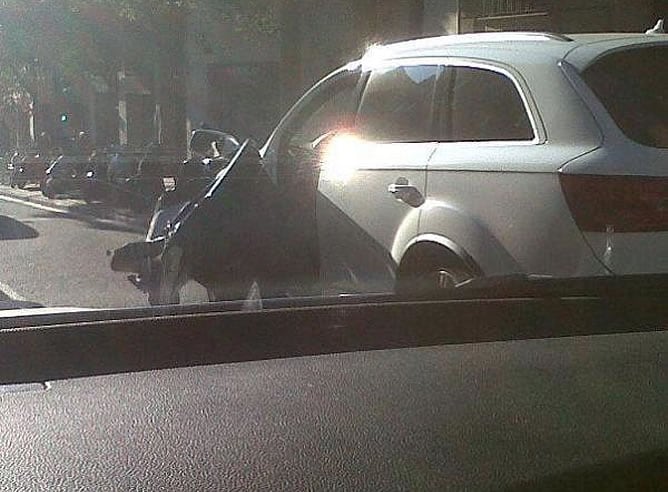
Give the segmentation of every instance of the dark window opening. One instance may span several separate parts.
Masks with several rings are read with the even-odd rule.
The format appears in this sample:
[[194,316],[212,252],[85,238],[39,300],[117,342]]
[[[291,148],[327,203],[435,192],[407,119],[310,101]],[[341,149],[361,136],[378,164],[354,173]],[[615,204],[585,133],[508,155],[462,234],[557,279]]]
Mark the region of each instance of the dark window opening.
[[454,67],[450,73],[450,78],[442,101],[439,122],[441,140],[457,142],[478,141],[516,141],[533,140],[534,134],[523,101],[514,84],[506,75],[490,70],[467,67]]
[[631,139],[643,145],[659,148],[668,148],[668,104],[667,94],[668,78],[668,48],[663,46],[627,50],[607,55],[585,70],[583,74],[584,79],[599,99],[622,132]]

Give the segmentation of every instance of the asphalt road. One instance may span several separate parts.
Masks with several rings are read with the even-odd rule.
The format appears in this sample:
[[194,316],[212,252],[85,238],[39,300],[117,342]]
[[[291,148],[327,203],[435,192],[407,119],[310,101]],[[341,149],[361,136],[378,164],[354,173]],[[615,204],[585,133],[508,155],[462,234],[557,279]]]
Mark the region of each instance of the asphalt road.
[[101,308],[133,307],[146,305],[145,296],[128,282],[125,274],[110,271],[107,251],[121,246],[127,242],[141,239],[141,234],[123,224],[96,220],[92,217],[49,211],[36,205],[17,203],[0,200],[0,257],[2,261],[0,271],[0,298],[11,298],[38,302],[47,306],[69,306]]

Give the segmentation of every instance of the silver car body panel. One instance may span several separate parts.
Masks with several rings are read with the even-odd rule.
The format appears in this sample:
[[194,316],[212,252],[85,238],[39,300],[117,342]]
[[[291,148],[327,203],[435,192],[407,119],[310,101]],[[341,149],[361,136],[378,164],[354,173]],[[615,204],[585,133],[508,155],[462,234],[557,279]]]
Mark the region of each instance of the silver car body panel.
[[[359,160],[344,184],[321,183],[321,191],[340,216],[348,218],[377,244],[380,258],[378,276],[368,283],[359,277],[353,261],[333,276],[345,280],[334,288],[344,293],[357,280],[377,291],[391,290],[395,270],[407,252],[425,242],[445,246],[485,275],[528,273],[564,277],[668,270],[668,257],[651,267],[651,258],[661,254],[668,242],[668,233],[653,234],[650,242],[647,235],[627,234],[613,239],[622,262],[609,261],[610,238],[603,234],[583,234],[574,221],[561,189],[558,173],[668,175],[665,150],[645,147],[626,138],[578,74],[605,54],[618,50],[666,43],[668,37],[661,35],[603,34],[562,36],[536,33],[487,33],[422,39],[371,48],[363,58],[334,72],[323,81],[345,70],[421,64],[476,67],[496,71],[510,78],[520,93],[534,132],[534,138],[524,141],[394,143],[400,151],[389,161]],[[416,208],[397,203],[385,192],[386,186],[411,170],[410,181],[424,192],[425,203]],[[325,262],[332,262],[329,256],[361,255],[362,250],[339,248],[338,235],[320,224]],[[272,161],[272,143],[301,102],[297,103],[278,126],[261,152]],[[418,156],[425,159],[425,167],[407,157],[412,146],[422,146]],[[639,240],[649,244],[638,253]],[[318,83],[301,101],[318,89]],[[426,169],[424,182],[419,174]]]
[[[546,39],[545,43],[559,46],[540,51],[535,40],[529,48],[519,37],[491,55],[492,46],[469,46],[465,42],[447,46],[448,64],[477,66],[492,69],[512,64],[512,69],[506,71],[521,91],[533,121],[540,121],[546,137],[538,142],[480,142],[440,143],[429,164],[427,200],[421,211],[419,233],[427,242],[441,236],[441,244],[456,244],[461,253],[472,258],[486,275],[522,272],[560,276],[601,275],[613,271],[621,273],[668,271],[668,255],[662,254],[668,233],[653,233],[651,242],[642,234],[617,234],[614,242],[616,254],[610,255],[611,238],[606,234],[583,234],[573,220],[559,183],[557,171],[597,174],[640,174],[665,176],[668,171],[665,151],[642,146],[626,138],[578,75],[579,67],[585,67],[610,51],[665,43],[665,38],[642,35],[577,35],[574,42]],[[415,240],[393,246],[392,255],[397,263]],[[484,52],[491,60],[472,57],[474,51]],[[451,57],[453,51],[465,52],[466,58]],[[430,39],[432,53],[441,53]],[[569,55],[578,68],[564,60]],[[643,241],[644,247],[637,249],[638,241]],[[518,50],[519,45],[525,45],[528,50]],[[403,50],[400,55],[407,56],[410,50]]]

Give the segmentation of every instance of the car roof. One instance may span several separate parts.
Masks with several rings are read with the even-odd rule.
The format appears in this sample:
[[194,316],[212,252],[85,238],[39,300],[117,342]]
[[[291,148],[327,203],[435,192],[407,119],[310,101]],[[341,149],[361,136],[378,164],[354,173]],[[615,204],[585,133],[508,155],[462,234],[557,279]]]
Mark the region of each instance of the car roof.
[[389,60],[394,59],[425,57],[442,57],[457,56],[495,60],[502,62],[511,62],[521,60],[534,59],[566,60],[581,71],[605,53],[625,47],[659,44],[668,45],[668,35],[661,34],[612,33],[572,34],[568,35],[538,32],[496,32],[494,33],[475,33],[424,38],[384,45],[372,46],[361,61],[368,58]]

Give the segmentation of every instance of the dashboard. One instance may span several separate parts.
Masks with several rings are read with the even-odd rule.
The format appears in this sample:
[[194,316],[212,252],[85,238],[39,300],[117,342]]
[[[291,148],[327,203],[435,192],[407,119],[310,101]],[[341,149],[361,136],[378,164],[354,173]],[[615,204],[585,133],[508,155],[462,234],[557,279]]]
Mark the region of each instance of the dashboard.
[[[5,490],[332,490],[555,490],[579,488],[583,490],[643,490],[668,482],[668,430],[665,410],[668,406],[668,333],[660,329],[584,335],[571,333],[582,328],[563,328],[567,336],[545,337],[508,336],[490,340],[465,339],[466,328],[485,325],[485,306],[456,312],[435,302],[412,306],[350,306],[345,309],[311,309],[191,316],[27,328],[0,332],[0,369],[5,381],[0,387],[0,489]],[[399,319],[379,326],[372,309],[395,309]],[[523,321],[508,310],[502,316],[497,305],[496,327]],[[417,313],[425,312],[433,328],[426,329]],[[532,311],[518,304],[517,313]]]

